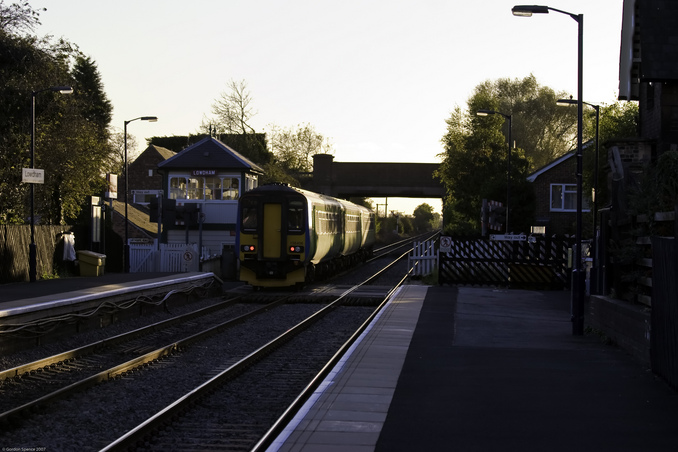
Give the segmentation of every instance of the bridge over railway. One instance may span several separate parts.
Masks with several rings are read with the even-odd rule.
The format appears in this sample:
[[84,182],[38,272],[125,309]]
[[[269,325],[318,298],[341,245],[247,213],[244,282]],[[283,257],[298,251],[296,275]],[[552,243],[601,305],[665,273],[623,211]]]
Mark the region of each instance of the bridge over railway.
[[315,154],[314,159],[314,165],[313,178],[303,188],[336,197],[344,198],[355,197],[397,197],[420,198],[444,198],[445,190],[439,180],[433,178],[433,172],[439,168],[439,163],[374,163],[352,162],[334,162],[334,156],[327,154]]

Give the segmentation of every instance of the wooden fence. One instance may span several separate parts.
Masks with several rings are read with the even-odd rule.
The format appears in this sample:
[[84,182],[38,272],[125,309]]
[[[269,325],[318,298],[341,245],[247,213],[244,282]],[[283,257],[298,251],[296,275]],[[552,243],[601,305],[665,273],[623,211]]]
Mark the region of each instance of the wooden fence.
[[435,246],[436,240],[428,240],[430,241],[418,242],[414,242],[413,249],[408,256],[408,268],[413,268],[413,276],[419,277],[433,274],[437,267],[438,259],[438,252]]
[[[157,240],[141,243],[130,243],[130,273],[147,272],[179,272],[198,271],[200,262],[202,258],[198,253],[198,248],[197,244],[160,244],[158,247]],[[203,247],[202,256],[206,256],[210,253],[208,247]]]
[[570,270],[568,264],[569,251],[572,246],[572,240],[538,237],[534,236],[521,241],[499,241],[475,237],[451,237],[450,252],[440,253],[438,277],[440,284],[463,285],[496,285],[519,288],[561,289],[569,285]]
[[[29,281],[29,247],[31,240],[30,225],[0,225],[0,283],[20,282]],[[72,231],[72,226],[35,225],[35,238],[37,255],[36,259],[37,265],[37,278],[39,279],[66,271],[63,259],[62,234]]]

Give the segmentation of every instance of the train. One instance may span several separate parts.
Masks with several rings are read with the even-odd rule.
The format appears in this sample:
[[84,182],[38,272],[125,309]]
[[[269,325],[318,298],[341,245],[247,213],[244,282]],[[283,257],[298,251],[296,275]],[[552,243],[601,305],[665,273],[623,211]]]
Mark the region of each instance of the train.
[[260,186],[243,194],[239,200],[236,233],[236,245],[239,261],[239,280],[257,288],[301,286],[355,265],[371,256],[376,238],[375,213],[369,208],[344,200],[279,183]]

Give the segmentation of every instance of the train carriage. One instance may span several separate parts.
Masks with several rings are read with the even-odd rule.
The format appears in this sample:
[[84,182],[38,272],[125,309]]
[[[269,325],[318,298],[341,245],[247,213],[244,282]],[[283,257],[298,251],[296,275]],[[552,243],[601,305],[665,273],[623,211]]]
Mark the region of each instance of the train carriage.
[[240,199],[238,213],[238,225],[236,237],[240,268],[240,280],[257,287],[278,287],[300,285],[337,269],[354,264],[371,252],[374,241],[374,214],[370,209],[342,200],[281,184],[271,184],[259,187],[244,194]]

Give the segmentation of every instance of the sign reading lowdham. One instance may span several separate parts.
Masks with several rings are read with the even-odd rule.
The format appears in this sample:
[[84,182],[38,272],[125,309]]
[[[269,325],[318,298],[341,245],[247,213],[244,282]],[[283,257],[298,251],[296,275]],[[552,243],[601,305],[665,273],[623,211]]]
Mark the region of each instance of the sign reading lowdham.
[[24,168],[22,170],[22,183],[35,183],[44,184],[44,169]]
[[192,175],[195,176],[216,176],[217,172],[217,170],[213,169],[196,169],[192,171]]
[[528,237],[524,234],[491,234],[490,236],[490,240],[495,241],[526,241]]

